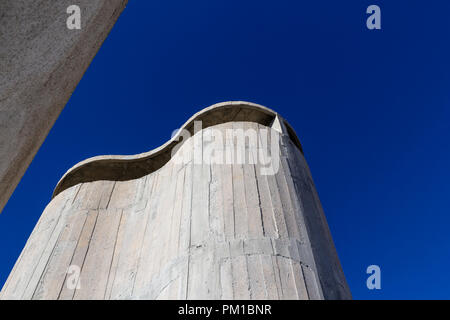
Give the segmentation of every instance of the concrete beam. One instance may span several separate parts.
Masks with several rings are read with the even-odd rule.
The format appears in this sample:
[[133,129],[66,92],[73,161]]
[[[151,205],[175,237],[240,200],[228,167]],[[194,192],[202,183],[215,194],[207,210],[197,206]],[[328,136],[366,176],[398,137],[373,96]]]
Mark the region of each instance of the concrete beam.
[[[87,68],[126,5],[128,0],[1,0],[0,6],[0,213],[13,192],[60,113],[78,84]],[[66,23],[69,16],[66,8],[75,4],[81,8],[81,30],[69,30]]]

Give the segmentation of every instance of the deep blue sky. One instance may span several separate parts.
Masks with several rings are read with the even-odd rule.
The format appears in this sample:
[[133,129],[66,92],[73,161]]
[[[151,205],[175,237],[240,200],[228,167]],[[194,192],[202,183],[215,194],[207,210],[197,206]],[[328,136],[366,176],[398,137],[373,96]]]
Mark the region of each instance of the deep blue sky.
[[[450,298],[450,243],[449,239],[450,211],[450,26],[449,21],[450,1],[415,1],[411,0],[379,1],[352,0],[340,1],[247,1],[237,0],[215,1],[131,1],[86,73],[0,217],[0,286],[4,282],[41,213],[50,199],[54,186],[67,169],[84,158],[106,154],[135,154],[153,149],[167,140],[172,132],[195,112],[214,103],[229,100],[244,100],[263,104],[281,113],[295,128],[302,142],[352,294],[357,299]],[[367,5],[378,4],[382,11],[382,31],[369,31],[365,25]],[[366,267],[372,264],[380,265],[382,273],[382,290],[370,292],[366,287]]]

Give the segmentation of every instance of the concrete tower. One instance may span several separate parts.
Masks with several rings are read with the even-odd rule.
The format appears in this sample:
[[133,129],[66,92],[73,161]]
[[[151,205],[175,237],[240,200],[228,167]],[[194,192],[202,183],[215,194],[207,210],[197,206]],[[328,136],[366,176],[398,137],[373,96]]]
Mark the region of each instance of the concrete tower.
[[297,136],[288,123],[275,112],[262,106],[245,102],[226,102],[209,107],[194,115],[170,141],[153,151],[133,156],[100,156],[81,162],[68,171],[57,185],[53,198],[43,213],[13,269],[1,293],[3,299],[350,299],[351,295],[339,262],[321,205]]

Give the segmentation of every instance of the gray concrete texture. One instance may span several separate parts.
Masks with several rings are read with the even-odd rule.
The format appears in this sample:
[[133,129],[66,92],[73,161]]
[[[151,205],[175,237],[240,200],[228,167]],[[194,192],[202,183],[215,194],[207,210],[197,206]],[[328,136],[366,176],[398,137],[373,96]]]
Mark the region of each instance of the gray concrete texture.
[[[8,200],[75,88],[127,3],[127,0],[32,0],[0,0],[0,213]],[[77,4],[81,9],[82,30],[69,30],[66,25],[68,15],[66,11],[69,5]]]
[[[242,102],[229,102],[212,106],[196,114],[182,128],[189,129],[195,120],[203,120],[203,129],[186,140],[174,154],[182,154],[186,161],[182,163],[167,155],[178,135],[158,149],[134,156],[105,156],[89,159],[73,167],[60,181],[53,198],[43,213],[13,269],[1,293],[1,299],[352,299],[350,294],[310,172],[297,137],[286,121],[270,109],[254,104]],[[195,150],[205,153],[207,146],[221,151],[227,147],[209,138],[215,132],[241,129],[256,132],[257,142],[245,141],[245,148],[254,159],[266,128],[273,128],[277,133],[278,155],[281,164],[274,175],[262,175],[260,162],[239,164],[195,163]],[[79,268],[78,288],[69,285],[74,279],[67,271],[71,265]],[[237,142],[233,139],[230,147],[236,152]]]

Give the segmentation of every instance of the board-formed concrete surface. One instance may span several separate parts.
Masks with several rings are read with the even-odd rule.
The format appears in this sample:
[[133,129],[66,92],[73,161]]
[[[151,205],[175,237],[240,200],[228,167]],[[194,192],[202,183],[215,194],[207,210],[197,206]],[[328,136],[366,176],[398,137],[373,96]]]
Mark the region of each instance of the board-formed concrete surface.
[[[2,299],[350,299],[351,295],[344,276],[310,172],[297,137],[285,120],[268,108],[245,102],[229,102],[215,105],[195,114],[170,141],[154,151],[133,156],[103,156],[87,160],[70,169],[58,184],[52,199],[37,224],[2,290]],[[242,150],[246,156],[239,162],[235,157]],[[220,162],[230,154],[232,161]],[[198,125],[201,120],[201,130],[192,130]],[[213,154],[214,162],[206,156]],[[245,133],[240,141],[239,133]]]
[[[8,200],[84,73],[125,6],[128,0],[0,0],[0,213]],[[66,23],[69,16],[66,9],[72,5],[78,5],[81,10],[81,30],[69,30]]]

